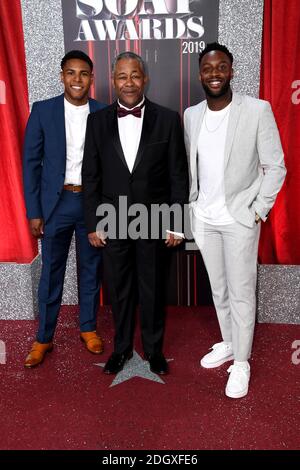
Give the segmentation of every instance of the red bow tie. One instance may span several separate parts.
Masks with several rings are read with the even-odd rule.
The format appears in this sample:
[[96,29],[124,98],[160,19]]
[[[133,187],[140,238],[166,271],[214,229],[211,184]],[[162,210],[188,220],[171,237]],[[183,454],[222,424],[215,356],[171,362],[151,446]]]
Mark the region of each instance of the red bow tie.
[[117,116],[120,118],[124,117],[128,115],[132,115],[138,118],[141,118],[141,109],[143,108],[144,104],[144,103],[140,106],[138,106],[132,109],[128,109],[128,110],[122,107],[118,106],[117,109]]

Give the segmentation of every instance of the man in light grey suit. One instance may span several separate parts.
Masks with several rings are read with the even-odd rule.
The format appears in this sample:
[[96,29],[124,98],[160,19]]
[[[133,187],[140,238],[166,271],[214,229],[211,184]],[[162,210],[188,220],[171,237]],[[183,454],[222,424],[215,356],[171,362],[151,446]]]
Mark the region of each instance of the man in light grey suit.
[[250,376],[250,367],[248,362],[251,352],[255,322],[256,301],[257,255],[261,220],[265,221],[275,201],[276,196],[282,186],[286,172],[278,129],[269,103],[232,92],[230,82],[233,76],[233,57],[226,47],[216,43],[208,45],[199,56],[200,80],[206,95],[206,100],[187,109],[184,114],[185,140],[189,160],[190,180],[190,211],[192,232],[197,245],[201,252],[209,277],[223,341],[212,346],[212,350],[201,359],[201,365],[206,368],[217,367],[228,361],[235,360],[228,370],[230,374],[225,391],[226,395],[232,398],[240,398],[247,395]]

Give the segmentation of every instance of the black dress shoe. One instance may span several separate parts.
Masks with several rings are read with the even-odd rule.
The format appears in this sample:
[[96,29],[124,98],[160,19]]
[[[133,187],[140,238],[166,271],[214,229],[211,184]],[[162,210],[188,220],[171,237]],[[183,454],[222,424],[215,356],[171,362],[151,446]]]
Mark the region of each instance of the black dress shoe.
[[162,375],[168,374],[169,370],[169,368],[166,360],[163,354],[161,353],[157,353],[155,354],[145,354],[145,358],[148,362],[149,360],[150,369],[152,372],[157,374]]
[[122,370],[127,360],[131,359],[133,355],[132,351],[121,354],[117,353],[114,352],[110,357],[106,363],[104,368],[103,371],[105,374],[116,374]]

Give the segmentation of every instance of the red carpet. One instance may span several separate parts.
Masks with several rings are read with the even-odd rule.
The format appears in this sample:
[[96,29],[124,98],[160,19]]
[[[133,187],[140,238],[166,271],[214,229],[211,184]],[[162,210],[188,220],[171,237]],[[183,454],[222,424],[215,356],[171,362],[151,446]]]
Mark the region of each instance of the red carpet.
[[[228,363],[216,370],[205,370],[199,367],[199,359],[212,344],[220,340],[215,314],[212,308],[169,308],[165,344],[165,356],[174,360],[170,362],[170,375],[164,378],[165,385],[137,377],[110,388],[113,377],[104,375],[101,368],[93,364],[105,361],[112,350],[112,323],[109,308],[101,309],[99,328],[105,340],[105,353],[100,356],[92,356],[79,341],[76,307],[63,307],[53,352],[46,357],[44,364],[33,370],[24,370],[23,362],[34,337],[37,321],[0,321],[0,339],[6,343],[7,356],[5,364],[0,364],[1,389],[0,422],[0,449],[93,449],[97,450],[135,449],[180,450],[199,449],[298,449],[300,445],[299,427],[300,423],[300,365],[292,364],[292,343],[300,338],[300,326],[290,325],[257,325],[253,357],[251,362],[252,374],[248,396],[237,401],[225,397],[224,390],[226,384]],[[137,353],[142,354],[139,331],[135,342]]]

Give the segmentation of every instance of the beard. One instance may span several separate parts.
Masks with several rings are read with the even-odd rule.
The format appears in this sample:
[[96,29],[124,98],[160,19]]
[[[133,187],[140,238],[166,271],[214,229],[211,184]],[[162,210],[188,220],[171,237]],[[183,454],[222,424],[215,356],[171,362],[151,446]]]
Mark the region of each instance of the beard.
[[219,91],[215,92],[210,89],[206,84],[202,83],[202,86],[205,92],[205,94],[211,98],[216,99],[221,97],[227,94],[230,88],[230,79],[228,79],[223,85]]

